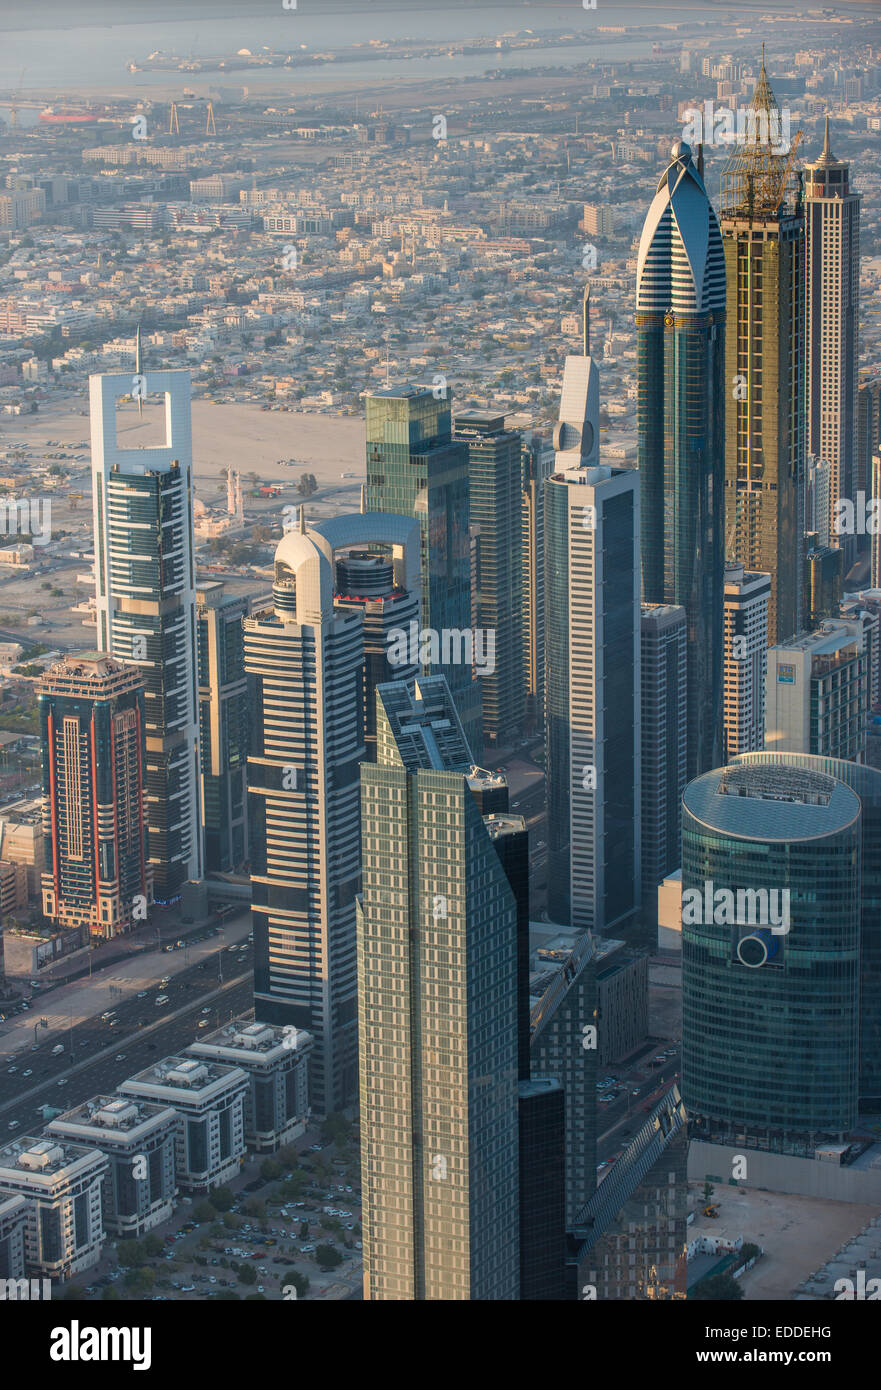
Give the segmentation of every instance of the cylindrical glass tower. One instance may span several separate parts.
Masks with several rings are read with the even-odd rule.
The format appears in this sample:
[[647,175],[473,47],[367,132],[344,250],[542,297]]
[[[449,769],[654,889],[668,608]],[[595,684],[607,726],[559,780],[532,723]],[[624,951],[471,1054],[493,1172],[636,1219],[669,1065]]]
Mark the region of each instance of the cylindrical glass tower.
[[795,767],[740,765],[710,772],[690,783],[683,796],[682,850],[683,1046],[682,1089],[693,1136],[785,1151],[807,1151],[820,1137],[841,1136],[856,1123],[858,1070],[861,806],[852,789],[826,774]]

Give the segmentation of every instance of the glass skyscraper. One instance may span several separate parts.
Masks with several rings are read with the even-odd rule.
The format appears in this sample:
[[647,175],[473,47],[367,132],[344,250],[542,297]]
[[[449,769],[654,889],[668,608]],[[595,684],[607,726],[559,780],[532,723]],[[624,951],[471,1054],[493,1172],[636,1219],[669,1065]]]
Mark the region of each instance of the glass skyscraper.
[[518,1300],[520,1288],[518,1118],[518,956],[517,901],[468,781],[470,753],[444,677],[417,678],[414,682],[383,685],[377,688],[377,762],[361,769],[363,888],[358,907],[358,992],[365,1298],[371,1300]]
[[671,162],[659,181],[642,233],[637,268],[638,462],[641,479],[641,549],[643,598],[646,603],[683,606],[687,617],[687,770],[690,778],[719,764],[721,754],[722,706],[722,624],[724,553],[724,401],[725,277],[722,241],[717,220],[689,146],[682,141],[673,145]]
[[248,777],[255,1009],[257,1020],[305,1029],[315,1038],[310,1061],[310,1096],[313,1109],[324,1114],[350,1104],[356,1089],[356,1020],[355,899],[360,885],[359,768],[364,755],[363,716],[363,644],[361,611],[334,611],[332,566],[316,540],[297,530],[285,534],[276,551],[272,607],[244,619],[245,660],[251,706],[251,742]]
[[688,785],[683,797],[682,928],[683,1000],[682,1090],[692,1137],[803,1153],[822,1138],[842,1138],[856,1123],[859,1060],[861,808],[857,795],[844,783],[813,769],[751,761],[708,772]]
[[526,699],[523,638],[523,577],[520,551],[522,524],[522,438],[518,430],[505,430],[505,416],[492,411],[466,410],[455,415],[455,435],[468,445],[470,486],[470,523],[476,542],[475,586],[472,601],[475,626],[494,633],[495,667],[481,678],[483,736],[488,747],[510,746],[524,720]]
[[862,1113],[877,1114],[881,1109],[881,770],[845,759],[790,752],[751,752],[736,758],[737,762],[749,766],[779,765],[804,768],[824,773],[850,787],[858,795],[862,808],[860,983],[860,1053],[859,1102]]
[[[453,439],[451,403],[448,389],[404,386],[369,393],[366,398],[367,457],[365,502],[368,510],[417,517],[421,526],[422,624],[438,633],[463,633],[472,629],[469,488],[469,461],[467,444]],[[435,662],[431,673],[446,676],[473,756],[481,757],[480,682],[474,679],[474,667],[463,661]]]
[[132,394],[132,373],[91,376],[90,388],[97,631],[99,650],[137,667],[145,686],[146,762],[145,779],[148,852],[157,902],[176,901],[185,881],[203,878],[203,853],[199,806],[199,725],[196,672],[197,639],[193,547],[193,501],[189,371],[149,372],[142,378],[149,393],[165,397],[165,439],[161,445],[122,447],[117,436],[118,402]]
[[242,623],[251,605],[246,597],[225,595],[222,581],[199,584],[196,595],[199,639],[198,667],[201,761],[201,793],[206,870],[226,873],[239,867],[247,857],[247,761],[250,723]]

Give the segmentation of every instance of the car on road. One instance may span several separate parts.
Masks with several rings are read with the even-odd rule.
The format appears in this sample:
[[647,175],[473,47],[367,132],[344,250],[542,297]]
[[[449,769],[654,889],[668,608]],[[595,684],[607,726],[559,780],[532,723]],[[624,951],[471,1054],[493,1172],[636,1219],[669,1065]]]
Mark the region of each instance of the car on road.
[[210,1026],[209,1020],[205,1019],[202,1019],[198,1022],[197,1027],[198,1029],[202,1029],[206,1028]]
[[33,1071],[30,1067],[23,1072],[23,1077],[30,1077],[33,1073]]
[[57,1056],[62,1055],[65,1049],[63,1045],[57,1043],[51,1050],[51,1056]]
[[18,1068],[16,1066],[12,1066],[8,1068],[8,1074],[13,1074],[17,1072]]
[[137,998],[143,998],[147,997],[147,991],[141,991],[137,993]]
[[121,1062],[126,1060],[126,1054],[117,1054],[115,1058],[115,1062]]
[[60,1078],[57,1083],[58,1087],[66,1086],[68,1083],[68,1078]]
[[16,1120],[12,1120],[14,1121],[9,1122],[8,1129],[12,1130],[18,1127],[20,1122]]
[[161,994],[155,998],[155,1006],[161,1006],[167,1003],[169,996],[164,994]]

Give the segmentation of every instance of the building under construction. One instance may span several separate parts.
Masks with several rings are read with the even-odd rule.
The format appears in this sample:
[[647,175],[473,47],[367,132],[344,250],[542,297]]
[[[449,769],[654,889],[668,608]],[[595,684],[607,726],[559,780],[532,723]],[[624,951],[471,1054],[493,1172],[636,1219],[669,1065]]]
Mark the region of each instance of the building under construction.
[[750,570],[772,575],[767,640],[772,644],[795,634],[802,625],[804,422],[805,287],[805,235],[800,178],[793,169],[798,137],[791,141],[767,78],[763,60],[744,140],[737,142],[722,174],[721,224],[726,268],[726,311],[725,520],[728,557]]

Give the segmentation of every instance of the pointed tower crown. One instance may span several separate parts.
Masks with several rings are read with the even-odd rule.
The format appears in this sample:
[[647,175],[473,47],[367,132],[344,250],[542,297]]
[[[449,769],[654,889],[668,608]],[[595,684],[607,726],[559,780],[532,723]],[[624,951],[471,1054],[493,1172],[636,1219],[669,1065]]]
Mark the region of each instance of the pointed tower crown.
[[795,208],[798,200],[798,179],[791,169],[799,137],[789,143],[788,117],[784,120],[766,73],[763,44],[761,69],[746,117],[746,127],[737,131],[733,150],[722,173],[722,211],[724,216],[777,217]]

